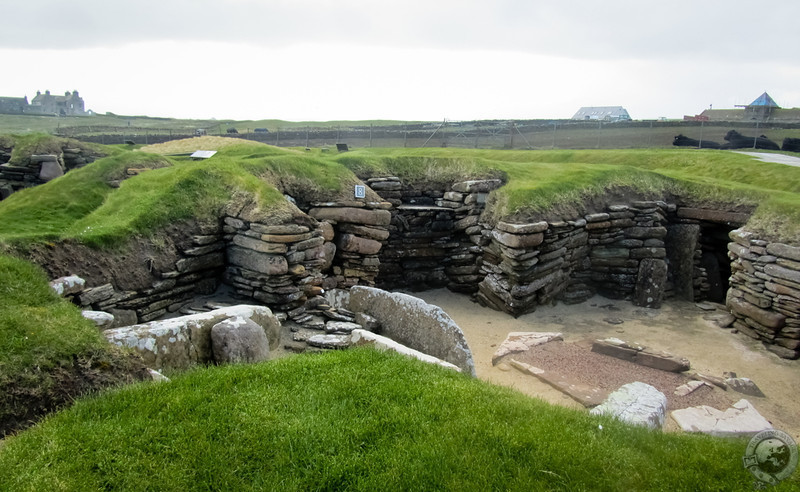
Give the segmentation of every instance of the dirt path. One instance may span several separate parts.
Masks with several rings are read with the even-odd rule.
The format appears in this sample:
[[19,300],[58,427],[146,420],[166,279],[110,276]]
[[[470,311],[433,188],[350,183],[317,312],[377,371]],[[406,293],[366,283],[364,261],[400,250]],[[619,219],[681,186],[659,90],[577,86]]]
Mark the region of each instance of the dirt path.
[[[614,301],[597,296],[582,304],[539,307],[536,312],[516,318],[482,307],[470,301],[468,297],[441,289],[412,294],[444,309],[463,330],[474,355],[478,377],[486,381],[511,387],[526,394],[568,407],[583,408],[580,404],[549,386],[504,365],[492,366],[491,359],[497,347],[511,331],[561,331],[566,342],[586,347],[592,340],[611,336],[690,359],[693,371],[720,377],[727,371],[736,372],[739,377],[747,377],[754,381],[767,397],[761,398],[715,389],[718,394],[707,397],[710,403],[746,398],[777,428],[789,433],[800,443],[800,361],[784,360],[765,350],[761,344],[741,334],[735,334],[703,319],[706,312],[689,302],[671,301],[659,310],[639,308],[626,301]],[[565,373],[592,370],[566,357],[559,370]],[[678,429],[673,421],[668,419],[667,429]],[[631,373],[630,378],[635,381],[636,374]]]

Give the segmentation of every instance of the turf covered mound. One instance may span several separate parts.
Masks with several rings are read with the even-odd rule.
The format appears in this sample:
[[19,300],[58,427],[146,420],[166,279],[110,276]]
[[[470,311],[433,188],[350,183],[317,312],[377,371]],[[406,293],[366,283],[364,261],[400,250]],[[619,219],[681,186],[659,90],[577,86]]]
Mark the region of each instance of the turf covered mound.
[[0,452],[0,487],[4,490],[199,490],[545,490],[735,490],[749,487],[753,481],[740,462],[746,443],[705,437],[656,433],[542,403],[514,392],[397,355],[363,349],[302,356],[255,365],[201,369],[174,378],[169,384],[145,383],[84,400],[9,441]]
[[82,317],[78,308],[55,294],[49,286],[43,272],[29,263],[0,254],[0,356],[0,436],[28,426],[43,415],[68,404],[81,395],[112,386],[141,380],[149,375],[139,358],[108,344],[95,325]]

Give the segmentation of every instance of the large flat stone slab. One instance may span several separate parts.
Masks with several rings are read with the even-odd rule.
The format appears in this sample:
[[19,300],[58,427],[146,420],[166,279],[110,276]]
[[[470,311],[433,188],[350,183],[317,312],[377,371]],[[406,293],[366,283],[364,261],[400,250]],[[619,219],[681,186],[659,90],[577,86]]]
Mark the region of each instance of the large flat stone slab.
[[422,361],[428,363],[434,364],[449,369],[461,372],[460,368],[448,362],[405,346],[389,338],[361,329],[354,329],[350,335],[351,344],[357,346],[367,345],[379,350],[387,350],[396,352]]
[[238,317],[251,320],[263,329],[271,348],[276,348],[279,342],[281,325],[270,309],[263,306],[239,305],[213,310],[208,312],[106,330],[103,333],[110,342],[120,346],[132,348],[141,355],[146,365],[159,370],[164,368],[184,369],[193,365],[212,362],[213,356],[211,333],[214,326],[226,320]]
[[502,358],[509,355],[527,351],[531,348],[552,341],[560,341],[564,339],[561,332],[510,332],[495,352],[492,358],[492,365],[497,365]]
[[627,423],[644,426],[653,429],[661,429],[665,420],[667,404],[667,400],[665,395],[652,386],[641,382],[635,382],[624,385],[614,392],[600,405],[591,410],[592,415],[609,415]]
[[382,325],[382,334],[406,346],[454,364],[464,372],[475,377],[476,373],[472,353],[461,329],[441,308],[429,304],[418,298],[403,293],[392,293],[374,288],[362,286],[353,286],[349,293],[349,311],[361,312],[376,318]]
[[632,344],[616,338],[607,338],[607,339],[595,341],[592,346],[592,351],[598,353],[610,356],[645,366],[671,372],[682,372],[690,369],[690,363],[687,359],[678,357],[665,352],[652,351],[643,346],[636,344]]
[[511,358],[509,362],[512,366],[525,374],[531,375],[543,382],[560,391],[570,397],[574,400],[588,408],[594,407],[602,403],[608,395],[608,392],[602,389],[585,384],[567,377],[565,375],[551,371],[547,371],[523,362]]
[[744,437],[754,435],[762,431],[772,429],[772,425],[745,399],[741,399],[730,408],[722,411],[706,405],[671,411],[671,417],[685,432],[698,432],[720,437]]

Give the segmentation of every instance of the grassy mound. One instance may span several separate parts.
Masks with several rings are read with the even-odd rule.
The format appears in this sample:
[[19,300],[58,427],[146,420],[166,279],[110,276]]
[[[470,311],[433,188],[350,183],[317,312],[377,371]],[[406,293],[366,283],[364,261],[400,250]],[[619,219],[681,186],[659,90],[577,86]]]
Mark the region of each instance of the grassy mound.
[[[66,239],[75,239],[87,244],[102,246],[122,244],[131,236],[152,234],[169,223],[188,219],[217,220],[234,201],[237,208],[249,207],[251,215],[267,221],[283,222],[298,213],[284,198],[282,193],[322,200],[337,199],[358,180],[349,170],[338,164],[308,156],[302,153],[234,139],[222,139],[236,144],[225,147],[212,159],[201,161],[169,157],[137,151],[121,151],[40,186],[15,193],[0,205],[0,220],[4,225],[0,235],[0,242],[19,244]],[[129,177],[131,169],[138,174]]]
[[[213,150],[218,151],[225,148],[242,145],[242,139],[214,136],[203,136],[195,138],[167,141],[163,143],[146,146],[138,149],[143,152],[158,154],[163,155],[192,153],[198,150]],[[265,144],[252,143],[252,145],[267,147]]]
[[506,184],[495,193],[489,211],[494,218],[515,215],[520,218],[575,219],[594,204],[606,204],[622,195],[655,198],[679,197],[686,205],[755,210],[749,227],[770,238],[797,244],[800,234],[800,168],[757,161],[750,156],[724,151],[673,149],[639,150],[525,151],[443,149],[363,149],[333,157],[361,177],[392,174],[413,182],[452,181],[480,176],[503,177]]
[[305,355],[258,365],[201,369],[175,378],[171,383],[137,385],[83,401],[9,441],[0,454],[0,488],[7,490],[142,490],[264,490],[406,490],[410,489],[451,490],[735,490],[750,487],[753,481],[740,462],[747,442],[652,432],[542,403],[514,392],[394,354],[362,349],[315,355]]
[[[611,200],[676,197],[685,204],[756,212],[749,227],[771,239],[795,242],[800,235],[800,168],[761,162],[737,153],[680,149],[593,151],[511,151],[448,149],[363,149],[341,154],[300,151],[224,137],[200,137],[150,146],[151,152],[116,150],[115,154],[39,187],[15,193],[0,206],[0,219],[4,224],[0,242],[53,240],[72,238],[91,244],[118,244],[132,235],[148,235],[168,223],[186,219],[217,220],[231,203],[248,209],[253,219],[281,222],[299,213],[280,196],[287,193],[303,203],[352,199],[352,185],[371,176],[396,175],[409,185],[421,189],[440,188],[463,179],[500,178],[506,184],[491,197],[487,219],[514,216],[521,219],[573,219],[593,207],[599,208]],[[213,158],[201,161],[163,155],[193,151],[201,148],[219,150]],[[118,190],[108,184],[122,180]],[[128,176],[131,167],[140,174]]]
[[9,165],[16,165],[23,166],[27,165],[28,158],[32,155],[43,154],[59,154],[66,148],[89,150],[98,155],[105,155],[109,153],[102,148],[102,146],[94,144],[89,144],[73,139],[57,137],[51,135],[39,133],[24,135],[8,135],[0,137],[0,146],[13,148]]
[[143,366],[138,360],[110,345],[92,323],[82,317],[78,308],[57,296],[49,286],[43,271],[24,261],[0,254],[0,396],[0,436],[10,431],[29,425],[32,420],[69,402],[81,394],[107,386],[141,379]]

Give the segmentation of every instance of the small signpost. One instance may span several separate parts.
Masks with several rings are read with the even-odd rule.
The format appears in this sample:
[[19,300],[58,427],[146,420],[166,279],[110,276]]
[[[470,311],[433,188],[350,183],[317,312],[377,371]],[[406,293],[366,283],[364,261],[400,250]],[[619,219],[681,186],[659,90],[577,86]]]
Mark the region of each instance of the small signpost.
[[354,190],[354,197],[357,198],[365,198],[366,192],[366,186],[364,185],[355,185]]

